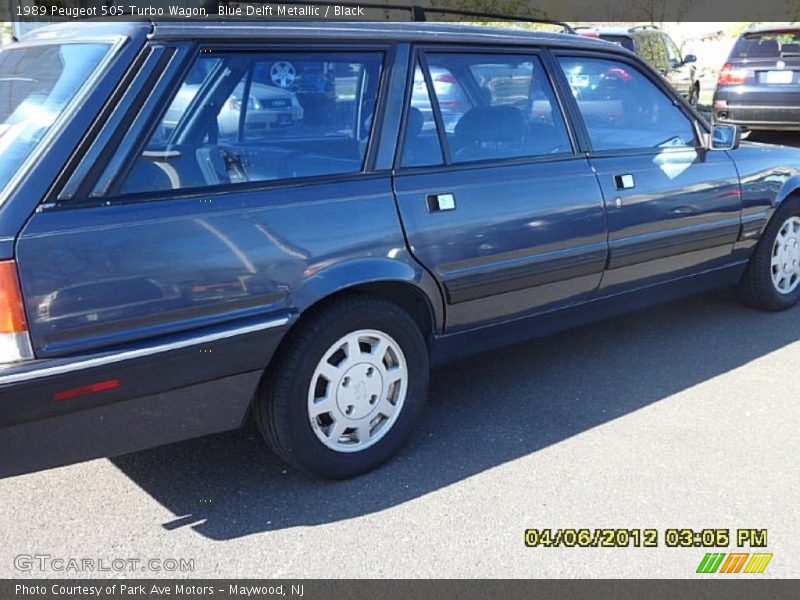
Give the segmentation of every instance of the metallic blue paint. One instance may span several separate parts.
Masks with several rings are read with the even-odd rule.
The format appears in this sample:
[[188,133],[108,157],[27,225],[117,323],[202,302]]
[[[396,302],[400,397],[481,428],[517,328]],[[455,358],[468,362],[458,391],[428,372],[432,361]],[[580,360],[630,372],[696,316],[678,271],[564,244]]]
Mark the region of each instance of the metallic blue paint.
[[[277,318],[290,320],[283,328],[219,342],[207,356],[196,349],[81,374],[44,379],[34,387],[0,386],[0,403],[18,410],[4,413],[8,427],[114,403],[133,420],[147,407],[125,412],[133,399],[147,396],[150,409],[165,401],[199,398],[197,390],[185,396],[178,391],[194,383],[235,381],[228,420],[218,421],[227,404],[216,402],[198,413],[191,436],[236,426],[243,420],[257,377],[249,375],[267,366],[283,337],[313,305],[343,291],[364,286],[427,299],[433,330],[428,333],[435,364],[681,295],[738,281],[761,232],[779,203],[800,188],[800,150],[747,143],[731,152],[707,152],[701,149],[613,155],[574,154],[537,159],[392,171],[402,120],[412,42],[460,43],[520,46],[582,48],[629,56],[623,49],[571,36],[481,31],[481,38],[443,26],[310,28],[300,25],[251,27],[247,37],[236,37],[221,25],[159,24],[148,43],[151,24],[84,24],[51,29],[52,39],[75,39],[91,31],[127,37],[114,62],[53,144],[0,209],[0,259],[16,257],[37,361],[11,370],[75,361],[102,354]],[[195,46],[207,34],[212,41],[267,39],[333,43],[368,40],[394,44],[395,61],[373,143],[374,168],[352,175],[125,198],[91,196],[87,191],[117,150],[136,146],[125,134],[154,119]],[[140,103],[122,93],[125,112],[97,117],[147,43],[176,52],[151,98]],[[104,397],[55,406],[52,391],[78,386],[110,373],[122,373],[124,387]],[[429,213],[426,195],[454,193],[456,210]],[[176,413],[175,428],[195,415],[189,408],[159,412],[168,421]],[[617,191],[614,175],[633,174],[636,187]],[[77,166],[69,186],[69,198],[57,197],[74,173],[61,173],[69,163]],[[143,89],[147,73],[135,73],[129,90]],[[168,441],[170,426],[166,421],[151,442]],[[581,128],[571,110],[567,115],[581,143]],[[81,141],[88,130],[97,133],[97,145]]]

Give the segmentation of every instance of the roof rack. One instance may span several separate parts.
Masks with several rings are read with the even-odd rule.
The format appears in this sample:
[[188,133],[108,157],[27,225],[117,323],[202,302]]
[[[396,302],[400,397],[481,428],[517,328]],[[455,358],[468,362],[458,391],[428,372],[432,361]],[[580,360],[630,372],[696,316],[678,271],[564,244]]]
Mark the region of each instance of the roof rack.
[[661,29],[657,26],[653,24],[645,24],[641,25],[638,25],[631,28],[627,31],[631,32],[639,30],[646,30],[648,29],[659,30]]
[[[456,9],[443,7],[425,6],[411,3],[403,4],[387,4],[352,2],[335,2],[338,6],[369,9],[406,11],[410,13],[410,21],[417,22],[425,22],[429,13],[442,15],[457,16],[480,19],[553,25],[561,27],[564,33],[575,34],[575,29],[566,22],[555,20],[486,12]],[[219,6],[226,6],[231,2],[238,4],[265,4],[268,0],[206,0],[202,5],[208,12],[217,12]],[[281,4],[294,4],[310,6],[328,6],[330,2],[315,0],[303,0],[299,1],[286,1]]]

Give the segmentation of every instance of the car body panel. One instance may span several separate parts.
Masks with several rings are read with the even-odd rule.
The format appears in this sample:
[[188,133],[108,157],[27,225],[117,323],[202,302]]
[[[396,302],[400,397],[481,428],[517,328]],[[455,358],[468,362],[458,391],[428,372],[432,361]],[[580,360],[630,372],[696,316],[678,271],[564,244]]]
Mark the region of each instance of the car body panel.
[[[30,332],[38,357],[61,355],[253,316],[306,308],[294,300],[306,285],[318,285],[317,280],[336,276],[336,264],[372,256],[377,260],[405,248],[395,209],[389,177],[352,180],[346,182],[252,192],[202,193],[185,198],[147,203],[145,216],[138,202],[72,210],[51,210],[36,214],[17,241],[17,261],[30,320]],[[58,313],[52,312],[52,295],[70,295],[72,302],[62,302]],[[147,303],[120,299],[148,297]],[[106,292],[97,292],[105,284]]]
[[[606,259],[606,220],[596,179],[586,158],[571,158],[522,165],[475,168],[454,166],[440,173],[406,174],[398,176],[395,183],[400,214],[412,252],[437,278],[446,294],[448,331],[471,327],[589,298],[598,287]],[[444,193],[453,194],[456,205],[455,211],[429,212],[426,196]],[[571,182],[568,190],[562,186],[565,178]]]
[[[713,152],[698,148],[674,149],[670,148],[656,154],[632,154],[608,157],[596,156],[590,159],[604,192],[609,231],[609,262],[601,286],[608,288],[630,285],[642,286],[681,275],[688,275],[721,265],[728,261],[740,230],[741,201],[738,175],[732,160],[723,152]],[[617,187],[614,177],[629,174],[633,177],[634,187],[622,190]]]

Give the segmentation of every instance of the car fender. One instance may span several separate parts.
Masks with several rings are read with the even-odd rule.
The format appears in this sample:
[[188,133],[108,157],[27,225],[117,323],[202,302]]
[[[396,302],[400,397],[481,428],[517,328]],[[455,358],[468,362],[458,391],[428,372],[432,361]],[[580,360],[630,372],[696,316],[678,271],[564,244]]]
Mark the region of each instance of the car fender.
[[781,188],[773,200],[772,208],[774,212],[784,201],[787,197],[800,190],[800,173],[797,173],[786,179]]
[[395,251],[392,257],[371,257],[354,259],[322,266],[315,270],[313,266],[307,269],[305,282],[293,294],[291,301],[293,308],[301,314],[311,306],[333,295],[365,284],[386,283],[400,283],[410,285],[423,294],[431,307],[435,332],[441,332],[444,325],[444,303],[442,294],[433,277],[409,255],[405,249]]

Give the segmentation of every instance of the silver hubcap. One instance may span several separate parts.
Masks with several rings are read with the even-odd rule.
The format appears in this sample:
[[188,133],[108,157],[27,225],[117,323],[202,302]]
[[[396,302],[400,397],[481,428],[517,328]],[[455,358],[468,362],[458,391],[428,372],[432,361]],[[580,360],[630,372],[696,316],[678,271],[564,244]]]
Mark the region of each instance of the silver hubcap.
[[771,267],[771,274],[774,287],[779,293],[786,294],[793,292],[800,282],[800,217],[791,217],[783,224],[778,233],[772,250]]
[[270,71],[271,79],[274,84],[280,87],[285,88],[289,87],[294,81],[296,77],[296,73],[295,69],[291,63],[283,61],[274,63]]
[[400,413],[407,392],[408,376],[406,360],[399,345],[387,334],[374,330],[360,330],[343,337],[330,347],[317,366],[312,377],[308,394],[308,412],[312,428],[317,437],[330,449],[340,452],[354,452],[363,450],[378,442],[394,425]]

